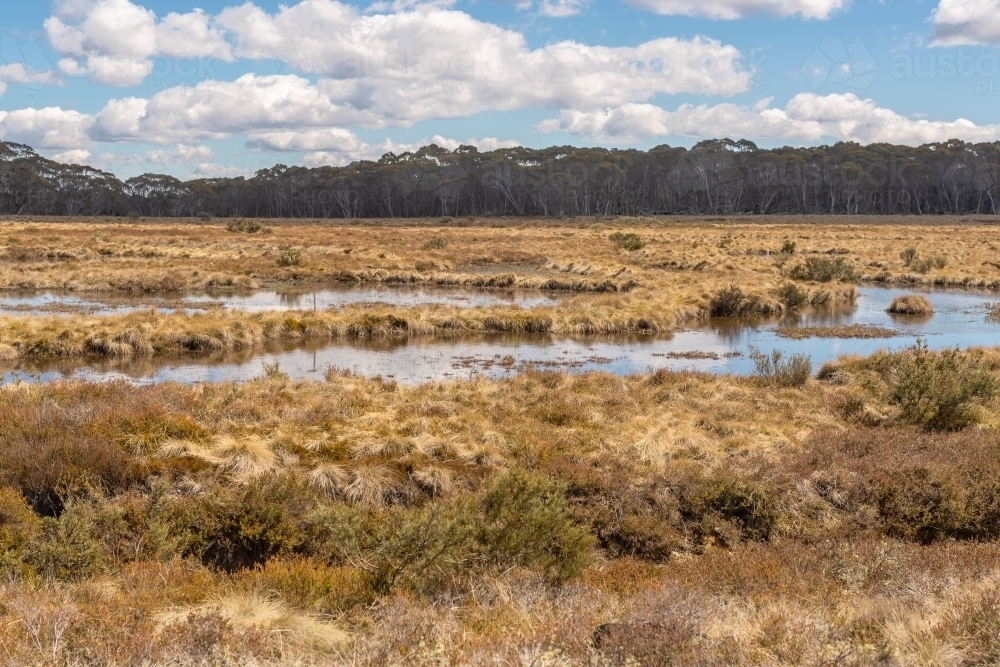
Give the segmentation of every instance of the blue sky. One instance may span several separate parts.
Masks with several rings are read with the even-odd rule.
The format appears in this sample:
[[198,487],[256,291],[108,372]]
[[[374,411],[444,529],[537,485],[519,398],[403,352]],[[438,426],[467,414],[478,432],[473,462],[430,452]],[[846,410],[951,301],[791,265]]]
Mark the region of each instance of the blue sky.
[[811,145],[842,140],[918,144],[955,138],[973,141],[1000,140],[1000,0],[549,0],[344,3],[328,0],[228,2],[224,0],[45,0],[34,3],[6,3],[0,24],[0,139],[30,144],[47,157],[90,164],[126,177],[152,170],[187,177],[248,173],[273,164],[337,165],[435,141],[450,148],[471,141],[485,150],[499,146],[595,145],[646,148],[659,144],[690,145],[712,135],[754,139],[761,145]]

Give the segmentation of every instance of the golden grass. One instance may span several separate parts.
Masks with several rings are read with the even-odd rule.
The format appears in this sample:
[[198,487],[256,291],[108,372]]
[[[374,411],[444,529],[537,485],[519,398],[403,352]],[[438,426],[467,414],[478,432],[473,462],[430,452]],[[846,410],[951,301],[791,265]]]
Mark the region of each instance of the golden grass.
[[275,636],[279,641],[325,652],[331,652],[343,646],[348,641],[348,635],[342,630],[313,616],[290,609],[277,598],[254,591],[237,591],[211,598],[199,604],[164,611],[157,615],[158,626],[157,631],[162,632],[171,626],[186,622],[192,616],[217,615],[238,629],[251,628]]
[[932,305],[928,299],[919,295],[907,295],[894,298],[887,310],[890,314],[924,316],[933,314],[934,310]]

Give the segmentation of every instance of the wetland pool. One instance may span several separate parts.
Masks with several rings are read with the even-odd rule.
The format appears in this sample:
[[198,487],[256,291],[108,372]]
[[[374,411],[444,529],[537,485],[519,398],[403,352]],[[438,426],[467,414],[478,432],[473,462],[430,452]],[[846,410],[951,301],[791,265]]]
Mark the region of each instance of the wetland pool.
[[[0,369],[0,382],[41,382],[71,379],[94,381],[126,380],[134,383],[247,381],[263,374],[266,365],[276,365],[293,379],[323,379],[329,369],[412,384],[428,381],[469,378],[477,376],[502,377],[531,368],[559,370],[570,372],[602,371],[623,375],[659,369],[745,374],[754,372],[750,349],[809,355],[815,371],[823,363],[848,354],[867,355],[881,349],[901,349],[923,338],[932,349],[1000,346],[1000,321],[990,317],[991,295],[977,292],[929,291],[860,287],[858,300],[850,307],[818,309],[773,320],[708,319],[667,336],[625,337],[484,336],[452,338],[420,338],[390,341],[309,341],[298,344],[275,345],[235,352],[146,359],[21,360]],[[895,296],[920,293],[933,303],[935,315],[923,318],[892,316],[884,311]],[[882,338],[855,338],[842,336],[793,338],[781,334],[806,327],[835,335],[836,327],[879,327]]]
[[304,290],[258,290],[251,293],[231,292],[184,293],[169,295],[130,295],[124,294],[51,291],[11,292],[0,293],[0,314],[15,315],[77,314],[98,315],[123,314],[155,308],[164,312],[177,311],[194,312],[218,308],[242,310],[252,312],[283,310],[322,310],[356,304],[381,304],[404,307],[439,305],[462,307],[515,306],[526,308],[557,305],[571,295],[536,291],[481,289],[449,287],[400,285],[396,286],[344,284]]

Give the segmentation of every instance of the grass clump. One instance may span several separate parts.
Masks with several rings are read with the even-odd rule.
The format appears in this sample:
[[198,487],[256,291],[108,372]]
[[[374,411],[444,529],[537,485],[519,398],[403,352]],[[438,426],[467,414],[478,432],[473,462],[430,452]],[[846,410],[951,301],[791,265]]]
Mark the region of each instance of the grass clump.
[[822,282],[840,281],[851,282],[857,282],[857,275],[853,267],[842,257],[808,257],[801,263],[793,267],[789,272],[789,277],[795,280]]
[[265,225],[258,220],[238,218],[227,223],[226,230],[230,232],[250,234],[263,233],[272,233],[271,228]]
[[448,242],[446,239],[439,237],[433,237],[423,244],[423,248],[426,250],[440,250],[445,248],[448,246]]
[[646,245],[644,240],[637,234],[631,233],[615,232],[608,237],[618,248],[629,251],[636,251],[642,249]]
[[807,355],[799,354],[793,354],[790,358],[786,359],[781,351],[776,349],[769,354],[764,353],[758,349],[751,347],[749,358],[755,363],[755,375],[767,384],[782,387],[802,387],[811,376],[812,368],[811,360]]
[[934,314],[934,308],[928,299],[922,296],[916,295],[907,295],[894,298],[887,310],[888,313],[898,315],[928,316]]
[[714,317],[739,317],[759,314],[761,307],[761,300],[759,296],[745,294],[742,289],[735,285],[731,285],[716,292],[711,298],[709,304],[709,316]]
[[934,260],[931,258],[925,258],[921,257],[914,260],[909,266],[912,269],[918,273],[923,274],[929,273],[931,269],[935,266]]
[[928,257],[923,257],[915,247],[909,247],[900,252],[900,258],[907,267],[920,274],[925,274],[929,272],[934,268],[942,269],[946,267],[948,263],[946,255],[938,254]]
[[283,267],[298,266],[302,264],[302,254],[300,250],[296,249],[286,249],[281,252],[277,261],[278,265]]

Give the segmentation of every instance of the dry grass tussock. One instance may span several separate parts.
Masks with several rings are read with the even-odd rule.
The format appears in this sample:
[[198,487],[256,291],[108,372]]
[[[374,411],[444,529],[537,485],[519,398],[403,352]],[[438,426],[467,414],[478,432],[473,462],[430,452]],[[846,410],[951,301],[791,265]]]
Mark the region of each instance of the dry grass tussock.
[[[997,252],[989,228],[949,221],[936,225],[908,225],[905,220],[857,220],[847,224],[790,219],[779,224],[749,224],[723,220],[620,219],[520,220],[500,226],[457,227],[422,221],[358,222],[274,221],[269,235],[227,232],[224,221],[196,224],[173,221],[116,222],[112,221],[0,221],[0,289],[47,289],[125,293],[165,293],[189,290],[249,290],[261,287],[375,283],[553,290],[574,296],[559,306],[525,311],[517,308],[461,310],[425,307],[381,309],[377,321],[368,320],[360,309],[292,318],[286,327],[278,317],[212,313],[199,320],[143,312],[126,318],[67,318],[61,326],[50,317],[0,323],[0,357],[54,354],[137,355],[177,348],[232,349],[265,339],[339,335],[403,335],[449,333],[455,330],[605,334],[663,331],[714,310],[716,297],[735,284],[746,293],[730,314],[768,313],[852,299],[854,280],[1000,289]],[[927,255],[949,260],[916,274],[900,254],[900,246],[915,247]],[[294,251],[296,263],[278,261]]]
[[903,315],[926,316],[934,314],[933,306],[927,298],[919,295],[905,295],[894,299],[887,310],[890,314]]
[[529,372],[500,382],[485,379],[411,387],[335,374],[324,383],[294,383],[277,375],[244,384],[136,387],[123,384],[14,385],[0,389],[0,571],[0,663],[34,665],[410,665],[414,664],[613,665],[989,664],[996,656],[1000,595],[1000,508],[995,499],[1000,438],[995,383],[1000,365],[997,351],[934,352],[918,346],[902,352],[840,361],[803,384],[663,371],[630,377]]

